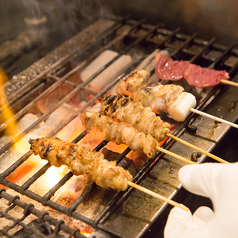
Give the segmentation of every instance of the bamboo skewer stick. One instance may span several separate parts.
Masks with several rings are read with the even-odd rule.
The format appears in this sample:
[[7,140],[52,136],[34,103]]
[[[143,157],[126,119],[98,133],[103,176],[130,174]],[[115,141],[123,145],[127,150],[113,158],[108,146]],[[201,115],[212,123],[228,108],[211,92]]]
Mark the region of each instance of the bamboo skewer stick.
[[198,114],[209,118],[222,123],[227,124],[233,127],[238,129],[238,125],[234,123],[228,121],[217,117],[201,111],[197,110],[198,109],[191,108],[190,111],[191,111]]
[[143,192],[152,196],[168,203],[169,204],[182,209],[186,211],[189,211],[189,208],[182,204],[176,202],[172,200],[158,194],[150,190],[143,187],[132,182],[128,181],[128,185],[137,189]]
[[230,163],[225,160],[221,159],[221,158],[210,153],[192,144],[188,143],[188,142],[181,139],[169,133],[166,134],[166,135],[171,138],[192,148],[206,155],[211,158],[212,158],[217,161],[223,163]]
[[223,84],[225,84],[238,87],[238,83],[231,81],[222,79],[219,81]]
[[156,146],[156,149],[164,153],[174,157],[180,160],[191,164],[195,164],[196,163],[192,161],[176,154],[160,147]]

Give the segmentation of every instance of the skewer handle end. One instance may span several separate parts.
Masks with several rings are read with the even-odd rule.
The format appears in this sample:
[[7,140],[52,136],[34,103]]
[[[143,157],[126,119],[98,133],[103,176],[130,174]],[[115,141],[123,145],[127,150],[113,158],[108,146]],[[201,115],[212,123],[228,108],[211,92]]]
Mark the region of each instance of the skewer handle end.
[[154,197],[166,202],[171,205],[182,209],[187,212],[188,210],[189,212],[189,208],[182,204],[176,202],[163,196],[156,193],[148,189],[141,186],[130,181],[128,181],[128,185],[137,189],[141,191]]

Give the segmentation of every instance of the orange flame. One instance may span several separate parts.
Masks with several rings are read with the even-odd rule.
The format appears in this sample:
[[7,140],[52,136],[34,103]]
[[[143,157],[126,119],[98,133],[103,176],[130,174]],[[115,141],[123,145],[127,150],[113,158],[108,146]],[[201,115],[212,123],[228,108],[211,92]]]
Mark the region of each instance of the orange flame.
[[0,69],[0,106],[2,107],[2,111],[3,119],[6,121],[8,121],[7,133],[11,135],[12,134],[15,132],[16,132],[17,127],[14,119],[14,115],[8,105],[8,103],[6,99],[3,86],[4,82],[8,81],[7,80],[7,77],[5,73]]

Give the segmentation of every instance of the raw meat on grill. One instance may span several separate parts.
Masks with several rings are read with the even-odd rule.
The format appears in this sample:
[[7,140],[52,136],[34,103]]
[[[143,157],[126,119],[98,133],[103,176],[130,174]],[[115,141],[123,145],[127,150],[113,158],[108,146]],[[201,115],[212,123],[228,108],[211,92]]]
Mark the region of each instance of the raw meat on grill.
[[128,186],[127,182],[132,180],[131,174],[126,170],[121,167],[117,166],[115,161],[109,161],[104,159],[104,155],[100,152],[96,152],[82,146],[68,142],[65,142],[59,139],[55,138],[39,138],[37,139],[30,139],[29,142],[33,151],[35,155],[39,155],[43,159],[48,160],[53,166],[59,167],[62,165],[67,165],[72,172],[76,175],[82,175],[86,176],[88,180],[93,180],[98,185],[104,188],[109,188],[121,190],[126,190]]
[[145,133],[137,131],[134,127],[127,123],[123,122],[119,123],[114,121],[110,118],[99,113],[95,112],[84,112],[81,118],[83,124],[87,130],[96,130],[102,132],[104,140],[108,141],[112,141],[118,144],[125,144],[133,150],[136,151],[142,151],[146,154],[148,158],[153,158],[157,150],[156,147],[160,145],[157,140],[150,135],[146,135]]
[[229,74],[224,70],[217,70],[205,68],[194,64],[192,64],[188,61],[182,61],[174,60],[160,53],[157,53],[156,57],[155,55],[156,67],[155,72],[160,79],[169,80],[173,80],[173,81],[182,79],[182,78],[186,79],[189,84],[200,88],[204,88],[214,86],[218,84],[219,84],[221,79],[225,80],[229,79]]
[[156,140],[161,141],[165,138],[166,134],[170,132],[170,124],[162,121],[160,117],[155,114],[150,107],[145,107],[139,102],[134,102],[131,97],[120,95],[108,95],[110,96],[105,95],[101,100],[101,113],[115,119],[120,122],[125,122],[130,124],[135,127],[138,131],[143,132],[148,135],[152,135]]

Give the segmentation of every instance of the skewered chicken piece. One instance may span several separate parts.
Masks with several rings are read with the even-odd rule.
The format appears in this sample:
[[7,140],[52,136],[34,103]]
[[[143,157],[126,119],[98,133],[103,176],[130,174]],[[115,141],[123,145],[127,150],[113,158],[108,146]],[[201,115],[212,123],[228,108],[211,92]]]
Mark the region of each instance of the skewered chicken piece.
[[133,99],[136,101],[141,101],[144,107],[145,106],[151,106],[151,107],[159,112],[167,111],[167,110],[178,98],[182,93],[184,90],[182,86],[171,84],[163,85],[157,82],[155,82],[148,85],[144,86],[134,93],[134,95]]
[[131,96],[133,99],[133,95],[135,91],[136,92],[143,86],[148,83],[149,77],[150,77],[150,73],[148,71],[144,70],[135,70],[130,73],[126,75],[121,79],[120,80],[118,84],[117,91],[118,94]]
[[87,177],[88,180],[93,180],[98,185],[104,188],[109,188],[121,190],[123,191],[127,189],[128,185],[128,181],[132,181],[132,176],[129,171],[125,170],[121,167],[117,166],[115,161],[109,161],[104,159],[104,155],[100,152],[91,151],[90,149],[82,147],[82,146],[68,142],[65,142],[59,139],[51,138],[41,138],[37,139],[30,139],[29,142],[31,145],[31,150],[33,150],[35,155],[39,155],[43,159],[48,160],[53,166],[59,167],[62,165],[67,165],[72,172],[76,175],[80,175],[82,174]]
[[138,131],[143,132],[148,135],[153,136],[156,140],[160,142],[165,138],[166,134],[170,132],[170,123],[164,122],[154,113],[150,107],[145,107],[139,102],[133,102],[132,98],[127,96],[117,95],[107,95],[102,98],[101,103],[101,113],[117,120],[120,122],[126,122],[130,124],[135,127]]
[[88,179],[93,180],[101,187],[109,187],[113,189],[123,190],[122,191],[126,190],[128,186],[131,186],[172,205],[180,208],[186,211],[190,210],[185,206],[151,191],[135,183],[131,182],[132,178],[131,174],[126,170],[120,167],[116,166],[116,163],[107,161],[102,153],[93,151],[73,143],[65,142],[59,139],[49,138],[40,138],[38,139],[30,139],[29,142],[31,144],[31,148],[34,152],[35,155],[40,155],[41,158],[49,161],[53,165],[58,167],[64,164],[68,166],[75,175],[84,174]]
[[103,133],[103,136],[106,141],[112,141],[118,144],[125,144],[129,146],[133,150],[138,151],[142,151],[146,154],[148,158],[152,158],[155,154],[157,150],[156,147],[159,147],[159,142],[150,135],[146,135],[146,134],[142,132],[138,132],[134,127],[129,124],[123,122],[119,123],[112,120],[112,119],[100,114],[96,112],[83,112],[81,119],[83,124],[87,130],[97,130]]
[[196,100],[195,96],[190,93],[184,91],[183,87],[177,85],[171,84],[163,85],[159,83],[152,83],[154,84],[147,85],[143,87],[139,91],[134,94],[134,100],[142,102],[143,106],[149,106],[157,113],[165,112],[169,114],[170,117],[179,122],[184,121],[190,112],[190,110],[196,106]]
[[177,121],[184,121],[190,111],[190,109],[195,107],[196,103],[196,98],[191,94],[186,92],[182,92],[185,90],[181,86],[172,84],[163,85],[157,82],[147,85],[149,72],[143,70],[143,75],[141,72],[139,80],[137,75],[132,72],[119,81],[117,88],[117,93],[122,95],[126,95],[132,97],[134,101],[140,101],[144,107],[151,107],[155,113],[159,113],[164,112],[168,113],[170,117]]

